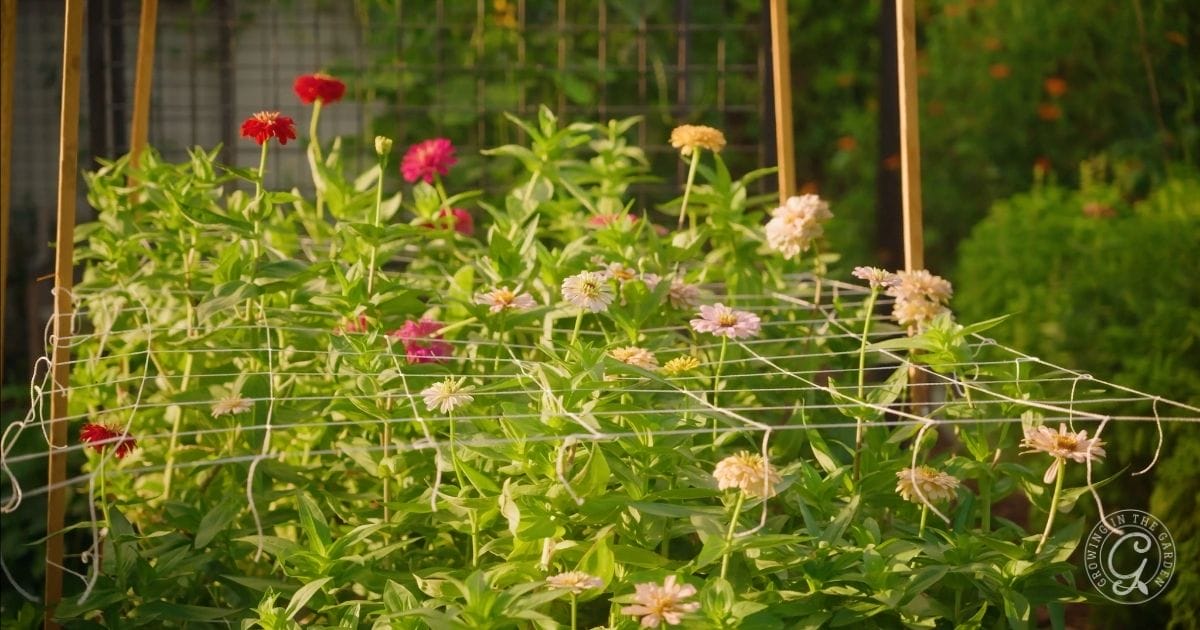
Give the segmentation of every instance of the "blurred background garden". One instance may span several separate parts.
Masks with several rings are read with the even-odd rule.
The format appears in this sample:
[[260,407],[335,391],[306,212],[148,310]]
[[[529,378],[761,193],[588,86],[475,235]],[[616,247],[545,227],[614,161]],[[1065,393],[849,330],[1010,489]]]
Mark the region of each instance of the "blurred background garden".
[[[955,282],[954,309],[965,322],[1015,314],[989,335],[1037,357],[1182,402],[1200,405],[1200,139],[1200,4],[1191,0],[933,0],[918,3],[920,117],[927,267]],[[521,140],[503,113],[529,118],[543,103],[568,122],[643,115],[635,133],[657,173],[686,174],[667,136],[680,123],[720,127],[730,141],[723,156],[735,172],[773,164],[775,158],[768,23],[764,0],[174,0],[161,2],[149,143],[173,160],[194,145],[223,141],[223,162],[252,166],[259,147],[236,141],[238,122],[255,110],[293,107],[292,79],[321,69],[347,81],[349,106],[330,109],[322,120],[329,135],[340,134],[364,166],[371,163],[370,138],[387,134],[402,147],[437,134],[454,140],[462,164],[452,177],[480,185],[511,180],[507,161],[483,162],[478,150]],[[789,3],[797,181],[803,192],[820,192],[839,219],[828,227],[832,250],[842,252],[842,277],[856,264],[900,267],[898,133],[893,3],[793,0]],[[11,199],[13,211],[4,330],[3,419],[6,424],[25,414],[30,372],[44,349],[43,327],[51,311],[57,122],[62,5],[19,1]],[[1152,474],[1122,478],[1119,507],[1147,509],[1165,521],[1180,544],[1177,582],[1160,601],[1088,620],[1092,627],[1130,627],[1135,612],[1140,623],[1196,627],[1200,602],[1199,436],[1193,426],[1167,426],[1166,448]],[[81,165],[127,152],[139,2],[135,0],[94,0],[87,5]],[[1151,427],[1115,426],[1109,433],[1114,470],[1141,462],[1157,441]],[[10,567],[32,565],[28,541],[42,537],[42,522],[7,519],[2,552]],[[308,167],[302,150],[281,152],[270,176],[277,187],[305,186]],[[678,181],[645,181],[647,193]],[[5,608],[17,598],[5,588]],[[91,219],[82,202],[80,222]]]

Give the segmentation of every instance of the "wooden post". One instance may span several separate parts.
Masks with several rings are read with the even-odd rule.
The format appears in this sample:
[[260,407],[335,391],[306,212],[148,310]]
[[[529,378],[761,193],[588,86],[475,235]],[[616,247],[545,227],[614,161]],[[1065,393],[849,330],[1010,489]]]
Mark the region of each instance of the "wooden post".
[[910,271],[924,268],[919,127],[919,115],[917,87],[916,37],[914,0],[896,0],[896,18],[899,85],[900,142],[903,221],[904,232],[905,268]]
[[141,9],[135,75],[130,147],[130,162],[133,167],[138,166],[140,154],[147,142],[152,78],[156,37],[157,0],[142,0]]
[[45,629],[55,629],[59,627],[53,620],[54,609],[62,597],[64,544],[62,533],[65,519],[65,501],[66,453],[61,449],[67,445],[67,388],[69,380],[69,339],[73,307],[70,292],[73,286],[73,251],[78,171],[79,98],[81,53],[85,0],[65,0],[60,131],[55,278],[54,344],[52,355],[52,386],[48,485],[46,566],[45,581]]
[[17,14],[16,0],[0,0],[0,67],[0,386],[4,381],[4,352],[6,300],[9,250],[11,170],[13,79],[15,68],[15,45]]
[[790,58],[790,47],[788,33],[787,0],[770,0],[770,21],[772,52],[772,64],[776,138],[779,191],[781,205],[789,197],[795,193],[795,170],[791,91]]

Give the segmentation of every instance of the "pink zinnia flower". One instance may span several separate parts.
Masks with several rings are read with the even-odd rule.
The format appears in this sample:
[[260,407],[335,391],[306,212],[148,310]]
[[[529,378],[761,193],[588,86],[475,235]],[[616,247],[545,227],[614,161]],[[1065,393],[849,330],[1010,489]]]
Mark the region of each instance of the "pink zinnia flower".
[[411,363],[424,363],[435,362],[450,355],[452,348],[450,344],[442,340],[442,336],[436,333],[443,327],[443,323],[423,319],[419,321],[409,320],[399,329],[389,335],[394,339],[400,340],[404,345],[407,359]]
[[684,601],[698,593],[694,586],[687,584],[677,584],[677,576],[668,574],[662,585],[655,583],[641,583],[635,585],[634,605],[621,607],[621,614],[640,617],[640,626],[651,628],[661,625],[679,625],[685,615],[699,610],[700,603]]
[[736,339],[755,336],[760,332],[761,321],[758,316],[746,311],[735,310],[720,303],[712,305],[705,305],[700,307],[699,318],[689,320],[694,331],[711,333],[715,335]]
[[126,432],[102,424],[88,423],[82,429],[80,435],[80,441],[88,444],[98,452],[102,453],[110,446],[114,446],[114,456],[118,459],[122,459],[136,448],[136,440]]
[[468,236],[473,235],[474,231],[473,217],[467,210],[460,208],[451,208],[449,209],[442,209],[437,215],[433,223],[428,223],[424,224],[425,227],[434,228],[444,228],[451,227],[459,233]]
[[277,138],[281,145],[286,145],[288,140],[296,138],[293,119],[278,112],[259,111],[245,120],[241,128],[241,136],[246,137],[251,137],[261,146],[273,137]]
[[622,227],[636,223],[639,218],[630,213],[603,213],[590,216],[587,221],[588,226],[595,228],[604,228],[616,223],[624,224]]
[[303,104],[310,104],[319,100],[323,104],[335,103],[343,97],[346,87],[344,83],[329,75],[321,73],[298,76],[293,84],[294,91]]
[[364,333],[368,331],[369,327],[369,323],[365,314],[361,314],[356,317],[350,317],[346,318],[335,327],[333,332],[338,335],[356,333]]
[[454,155],[455,149],[450,140],[445,138],[436,138],[418,143],[409,147],[401,163],[401,172],[404,179],[412,184],[419,180],[423,180],[427,183],[433,183],[435,175],[447,176],[449,167],[454,165],[457,161]]

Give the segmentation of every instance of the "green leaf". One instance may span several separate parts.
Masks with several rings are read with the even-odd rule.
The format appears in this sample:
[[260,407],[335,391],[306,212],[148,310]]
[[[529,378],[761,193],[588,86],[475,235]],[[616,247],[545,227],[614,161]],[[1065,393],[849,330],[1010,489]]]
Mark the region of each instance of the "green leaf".
[[234,520],[246,503],[243,497],[229,495],[206,513],[198,526],[194,542],[194,549],[203,549],[223,530]]
[[322,587],[332,579],[332,577],[324,577],[312,581],[306,584],[297,590],[292,597],[284,613],[286,618],[290,619],[297,615],[310,600],[314,596],[321,591]]
[[307,493],[297,492],[296,497],[302,529],[304,530],[307,536],[309,548],[320,555],[324,556],[326,550],[331,543],[329,526],[319,506]]
[[159,619],[181,621],[211,622],[238,612],[232,609],[182,604],[173,601],[155,600],[136,607],[129,614],[130,618],[140,619],[146,621]]

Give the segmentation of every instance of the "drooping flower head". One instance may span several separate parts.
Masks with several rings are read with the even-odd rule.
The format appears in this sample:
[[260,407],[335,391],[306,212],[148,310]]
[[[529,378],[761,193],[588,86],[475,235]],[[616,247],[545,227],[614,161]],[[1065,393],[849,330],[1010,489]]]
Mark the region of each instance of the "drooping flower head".
[[561,287],[563,298],[571,304],[581,309],[595,313],[605,311],[614,299],[614,294],[604,275],[596,272],[584,271],[564,280]]
[[682,125],[675,128],[671,133],[670,140],[672,147],[680,150],[681,155],[688,156],[697,148],[706,149],[714,152],[720,152],[726,144],[726,139],[721,131],[712,127],[699,125]]
[[1074,432],[1069,430],[1063,422],[1057,432],[1043,425],[1025,428],[1021,447],[1028,449],[1025,453],[1042,452],[1056,458],[1047,471],[1044,477],[1044,483],[1054,482],[1059,468],[1058,460],[1072,460],[1078,463],[1084,463],[1090,460],[1101,460],[1106,454],[1102,441],[1099,437],[1088,438],[1087,431]]
[[443,340],[438,332],[444,326],[439,322],[424,319],[417,321],[409,320],[405,322],[403,326],[390,334],[391,338],[401,341],[404,346],[407,360],[411,363],[426,363],[439,361],[451,354],[451,345]]
[[330,104],[338,101],[343,97],[346,87],[344,83],[329,75],[322,73],[315,73],[296,77],[293,88],[302,103],[307,105],[319,101],[324,105]]
[[653,353],[645,349],[634,346],[629,346],[612,350],[608,353],[612,358],[620,362],[647,370],[655,370],[658,366],[658,361]]
[[686,602],[685,600],[695,595],[697,591],[693,585],[676,583],[677,577],[669,574],[662,585],[655,583],[643,583],[635,585],[634,605],[622,607],[621,614],[641,617],[640,622],[642,627],[654,628],[665,622],[666,625],[679,625],[684,615],[697,611],[700,607],[699,602]]
[[549,588],[567,590],[576,595],[582,594],[585,590],[602,588],[604,585],[604,581],[597,577],[581,571],[567,571],[556,575],[547,577],[545,582]]
[[429,411],[437,410],[444,414],[449,414],[456,409],[473,401],[473,396],[468,393],[474,388],[463,384],[464,379],[445,378],[445,380],[430,386],[420,392]]
[[401,173],[404,179],[412,184],[421,179],[427,183],[433,183],[435,175],[446,176],[450,167],[456,163],[455,148],[449,139],[443,138],[434,138],[410,146],[402,160],[401,167]]
[[760,333],[761,321],[757,315],[746,311],[735,310],[720,303],[700,306],[698,318],[690,320],[691,327],[698,332],[711,333],[715,335],[735,339],[752,337]]
[[916,468],[906,468],[896,473],[898,480],[896,490],[904,500],[920,504],[940,502],[954,498],[960,481],[953,476],[928,466],[920,466]]
[[854,268],[852,274],[854,277],[867,282],[872,289],[877,289],[889,286],[896,281],[895,275],[883,269],[872,267],[860,266]]
[[281,145],[286,145],[288,140],[296,138],[294,123],[292,118],[278,112],[260,111],[245,120],[241,128],[241,136],[253,138],[260,145],[265,144],[272,137],[276,138]]
[[131,435],[120,429],[97,423],[88,423],[83,426],[80,435],[80,441],[87,444],[101,454],[111,446],[114,450],[114,456],[118,459],[122,459],[136,448],[136,440]]
[[425,223],[423,227],[434,228],[452,228],[457,232],[466,236],[472,236],[474,232],[474,224],[472,215],[466,210],[461,208],[444,208],[438,212],[433,223]]
[[813,242],[824,234],[823,224],[833,217],[827,203],[814,194],[789,197],[785,204],[771,211],[772,218],[767,224],[765,229],[768,246],[778,251],[788,260],[807,250]]
[[662,367],[662,371],[669,376],[675,376],[695,369],[700,366],[700,361],[695,357],[688,355],[672,358]]
[[215,418],[226,415],[235,415],[247,412],[252,409],[254,405],[253,401],[244,398],[239,394],[232,394],[225,397],[213,404],[211,412],[211,416]]
[[780,480],[779,475],[761,455],[741,451],[722,460],[714,467],[713,476],[717,481],[719,490],[737,489],[752,497],[772,497],[775,493],[775,486]]
[[505,287],[498,287],[487,292],[475,295],[475,303],[488,306],[491,313],[497,313],[508,310],[524,311],[536,307],[537,304],[532,296],[526,292],[519,294]]

